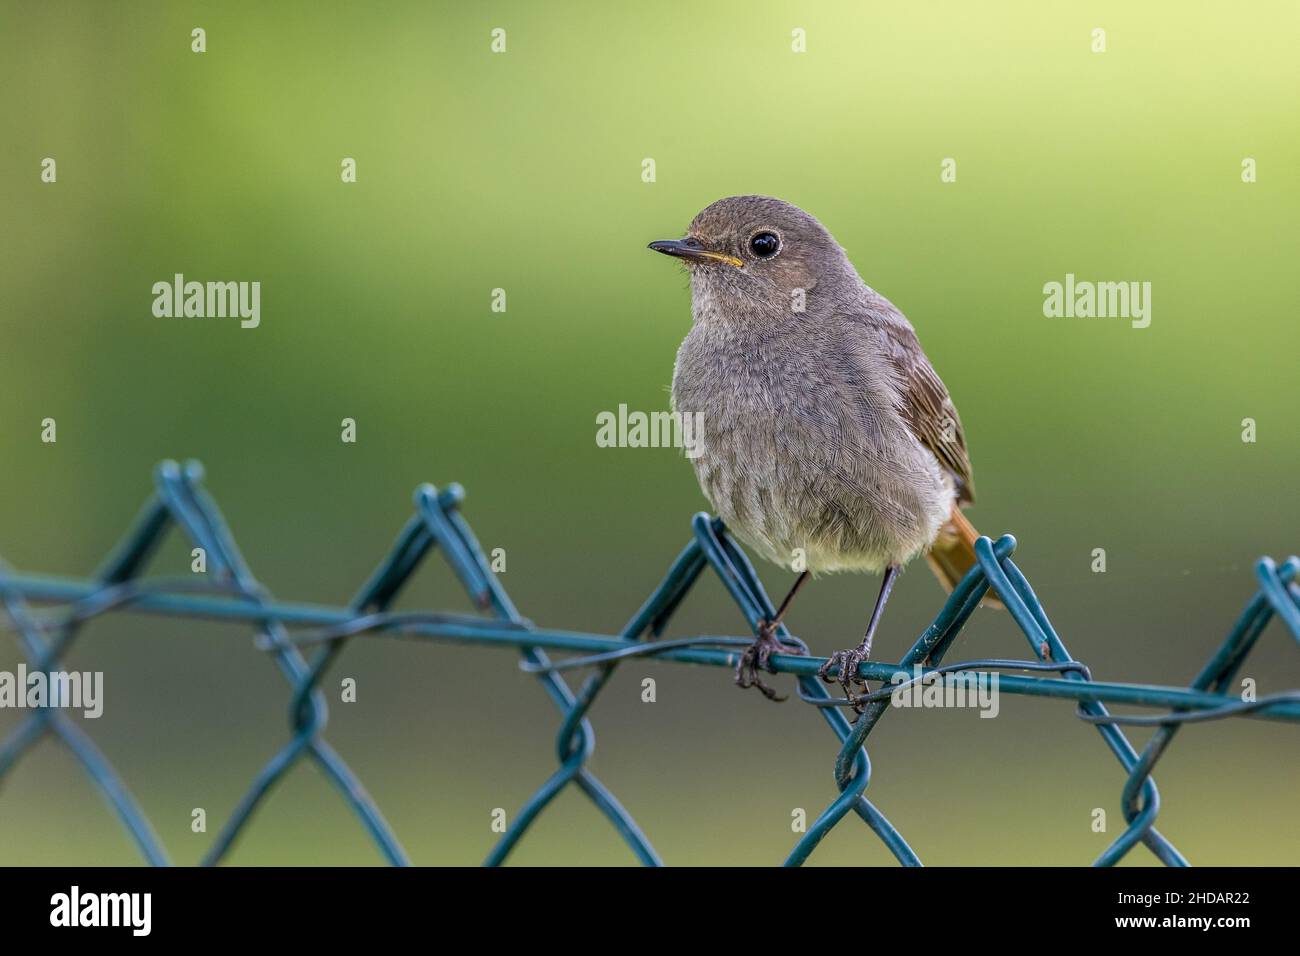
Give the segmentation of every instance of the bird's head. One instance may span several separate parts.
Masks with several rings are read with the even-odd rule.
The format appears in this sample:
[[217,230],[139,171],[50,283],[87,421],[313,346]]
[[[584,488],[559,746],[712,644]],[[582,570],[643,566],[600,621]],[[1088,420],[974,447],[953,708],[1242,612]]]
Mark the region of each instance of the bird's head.
[[737,196],[718,200],[701,211],[692,221],[683,239],[650,242],[649,249],[683,260],[690,274],[697,321],[703,312],[719,310],[736,321],[751,321],[759,315],[774,319],[805,310],[831,286],[839,287],[848,276],[860,282],[845,254],[827,230],[813,216],[782,200],[761,196]]

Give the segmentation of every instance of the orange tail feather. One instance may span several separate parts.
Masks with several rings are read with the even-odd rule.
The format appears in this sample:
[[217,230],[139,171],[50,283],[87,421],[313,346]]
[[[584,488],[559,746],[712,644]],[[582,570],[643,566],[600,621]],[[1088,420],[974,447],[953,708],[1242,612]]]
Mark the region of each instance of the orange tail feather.
[[[966,518],[958,506],[954,504],[949,520],[943,527],[927,555],[927,561],[947,593],[951,592],[969,570],[978,563],[974,551],[974,543],[980,535]],[[981,601],[982,606],[1003,608],[1002,602],[990,591]]]

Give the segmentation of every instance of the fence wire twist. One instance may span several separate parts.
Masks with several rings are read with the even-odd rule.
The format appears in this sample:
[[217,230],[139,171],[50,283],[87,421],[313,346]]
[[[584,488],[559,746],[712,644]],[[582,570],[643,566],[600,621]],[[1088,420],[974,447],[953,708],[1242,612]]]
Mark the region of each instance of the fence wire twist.
[[[319,681],[350,639],[370,633],[514,647],[525,670],[535,673],[563,718],[554,744],[558,768],[522,807],[485,862],[500,865],[556,795],[571,783],[582,790],[644,865],[662,861],[630,814],[588,768],[595,738],[587,713],[621,660],[642,655],[682,663],[732,667],[751,637],[709,637],[655,641],[705,569],[717,574],[753,633],[776,612],[748,559],[718,520],[702,513],[692,519],[692,538],[655,590],[617,636],[537,628],[517,612],[461,513],[462,488],[423,485],[414,492],[415,512],[357,595],[343,608],[276,601],[254,578],[212,497],[203,489],[201,465],[167,461],[155,469],[155,491],[123,538],[89,580],[15,573],[0,560],[0,597],[32,671],[56,670],[88,620],[122,609],[172,616],[247,621],[291,687],[290,740],[264,765],[201,861],[213,866],[226,856],[272,788],[304,757],[316,762],[390,864],[407,865],[407,855],[362,783],[324,738],[327,710]],[[1166,866],[1188,865],[1181,853],[1153,826],[1161,805],[1152,770],[1184,723],[1235,716],[1300,722],[1300,691],[1245,701],[1229,693],[1235,676],[1274,615],[1300,643],[1300,559],[1260,559],[1255,566],[1258,588],[1222,645],[1187,688],[1093,681],[1087,667],[1070,656],[1026,579],[1011,559],[1017,542],[1008,535],[976,542],[978,562],[898,664],[864,661],[858,675],[882,683],[944,673],[999,674],[1000,691],[1075,700],[1080,718],[1092,722],[1127,774],[1120,801],[1126,828],[1094,863],[1113,866],[1141,842]],[[841,819],[856,813],[902,865],[921,865],[903,836],[865,796],[872,770],[864,742],[890,705],[882,690],[850,724],[816,675],[822,662],[782,626],[777,636],[795,652],[771,658],[775,671],[796,675],[802,699],[815,705],[841,743],[833,771],[838,794],[792,849],[785,864],[800,866]],[[32,710],[0,747],[0,784],[22,756],[48,733],[67,747],[119,817],[147,862],[162,866],[170,862],[155,830],[114,768],[78,724],[55,708]],[[982,598],[993,590],[1029,643],[1033,659],[970,661],[944,666],[941,661]],[[397,613],[387,610],[414,571],[436,547],[482,614]],[[208,574],[203,579],[140,577],[166,532],[174,524],[208,557]],[[1125,736],[1120,724],[1154,725],[1157,729],[1140,753]],[[1106,703],[1155,708],[1160,713],[1122,717],[1109,714]],[[576,691],[561,675],[576,666],[594,669]],[[553,663],[546,650],[574,652],[576,656]]]

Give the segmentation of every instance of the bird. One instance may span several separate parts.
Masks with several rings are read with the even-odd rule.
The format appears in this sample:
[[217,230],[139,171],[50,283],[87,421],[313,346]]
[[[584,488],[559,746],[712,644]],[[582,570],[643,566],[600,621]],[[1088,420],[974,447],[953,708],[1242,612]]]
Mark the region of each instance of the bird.
[[785,699],[759,677],[774,653],[800,653],[777,638],[777,630],[808,575],[837,572],[881,573],[883,580],[860,644],[831,654],[818,672],[824,681],[841,685],[846,701],[862,712],[852,685],[866,686],[857,669],[869,656],[884,607],[903,565],[923,555],[948,593],[976,563],[974,544],[979,535],[962,511],[976,500],[972,469],[961,421],[952,399],[903,313],[863,280],[840,245],[816,217],[773,196],[743,195],[720,199],[696,214],[683,238],[653,241],[647,248],[682,261],[690,277],[692,324],[676,355],[671,391],[673,413],[696,416],[703,429],[691,459],[702,492],[731,533],[761,557],[798,575],[772,618],[759,621],[756,638],[736,664],[735,681],[741,688],[756,687],[771,700]]

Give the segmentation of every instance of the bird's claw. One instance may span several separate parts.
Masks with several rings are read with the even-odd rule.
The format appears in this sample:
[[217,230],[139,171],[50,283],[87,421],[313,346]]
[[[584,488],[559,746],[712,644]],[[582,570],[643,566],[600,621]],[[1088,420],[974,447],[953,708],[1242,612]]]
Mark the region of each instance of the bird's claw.
[[[859,684],[865,690],[867,686],[866,680],[858,676],[858,668],[867,659],[868,651],[861,646],[855,648],[835,651],[819,669],[818,675],[825,683],[838,683],[856,713],[862,713],[863,706],[857,699],[853,684]],[[836,676],[829,675],[832,669],[836,670]]]
[[769,660],[774,653],[802,654],[799,648],[781,643],[777,637],[775,625],[767,620],[760,620],[758,627],[758,637],[742,654],[735,671],[735,682],[742,690],[755,686],[767,699],[777,702],[785,701],[788,697],[779,694],[759,676],[759,670],[776,673]]

